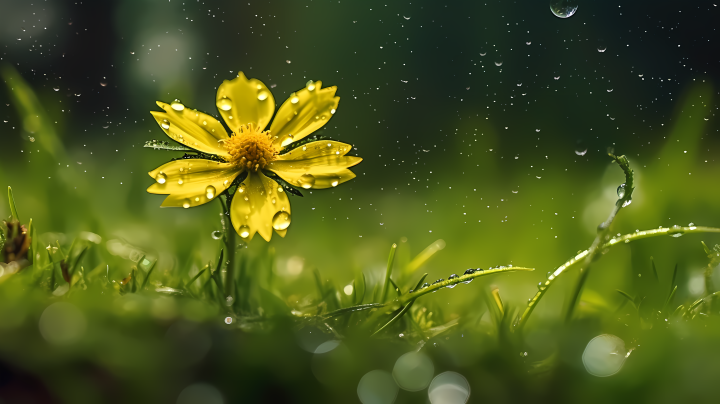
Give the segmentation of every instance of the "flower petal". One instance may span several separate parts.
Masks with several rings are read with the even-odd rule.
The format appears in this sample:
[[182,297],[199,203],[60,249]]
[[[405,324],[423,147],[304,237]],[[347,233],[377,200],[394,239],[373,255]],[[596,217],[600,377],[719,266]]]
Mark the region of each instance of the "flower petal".
[[271,92],[259,79],[247,79],[243,72],[239,72],[237,77],[231,81],[226,80],[219,86],[216,98],[216,104],[227,125],[235,133],[239,133],[240,126],[251,124],[259,131],[263,131],[272,117],[275,107],[275,102]]
[[352,150],[352,146],[345,143],[334,141],[315,141],[296,148],[287,153],[276,156],[278,160],[300,160],[326,156],[343,156]]
[[334,187],[351,179],[355,178],[355,174],[347,168],[355,165],[362,161],[362,158],[351,156],[325,156],[305,160],[283,161],[276,160],[270,163],[267,168],[275,173],[289,183],[295,186],[301,187],[305,189],[321,189]]
[[168,104],[158,101],[157,103],[165,112],[155,111],[151,111],[151,113],[164,132],[172,139],[184,145],[192,148],[201,152],[222,156],[228,156],[228,154],[220,141],[228,138],[227,132],[219,121],[213,117],[200,111],[184,108],[179,111],[175,110]]
[[155,194],[170,194],[162,203],[161,207],[183,207],[187,208],[204,204],[214,199],[231,185],[236,176],[241,172],[233,163],[224,163],[203,159],[182,159],[169,162],[148,173],[157,181],[148,188],[147,192]]
[[271,126],[270,130],[275,139],[273,144],[278,151],[291,142],[302,139],[326,124],[335,112],[340,98],[334,96],[338,87],[333,86],[321,89],[322,81],[308,83],[306,87],[292,94],[279,109]]
[[238,234],[244,239],[250,241],[257,231],[266,241],[270,241],[273,228],[283,237],[290,223],[290,202],[283,189],[277,183],[260,172],[250,171],[236,192],[230,209],[231,221]]

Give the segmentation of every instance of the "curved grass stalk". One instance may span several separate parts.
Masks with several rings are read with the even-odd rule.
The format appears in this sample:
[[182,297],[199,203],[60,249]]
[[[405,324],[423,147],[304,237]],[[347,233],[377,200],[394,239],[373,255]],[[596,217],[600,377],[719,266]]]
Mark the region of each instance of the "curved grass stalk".
[[[618,237],[614,237],[598,247],[600,251],[620,244],[624,244],[641,239],[666,235],[678,235],[696,233],[720,233],[720,228],[700,226],[688,226],[686,227],[674,226],[669,228],[661,228],[642,231],[628,234]],[[525,324],[538,302],[557,278],[565,272],[570,267],[581,261],[588,256],[591,250],[585,250],[569,260],[559,267],[549,276],[547,281],[540,285],[537,293],[528,303],[528,305],[516,325],[517,329],[521,329]]]
[[[481,271],[479,270],[471,274],[467,274],[451,279],[446,280],[401,296],[396,299],[381,306],[378,308],[388,308],[390,312],[394,312],[402,308],[400,312],[371,335],[376,334],[396,321],[404,315],[415,300],[424,295],[435,292],[443,288],[461,283],[467,283],[478,277],[499,273],[519,271],[534,271],[534,268],[519,267],[513,266],[504,266]],[[378,318],[388,313],[388,310],[378,310],[368,319],[367,324],[373,326]]]

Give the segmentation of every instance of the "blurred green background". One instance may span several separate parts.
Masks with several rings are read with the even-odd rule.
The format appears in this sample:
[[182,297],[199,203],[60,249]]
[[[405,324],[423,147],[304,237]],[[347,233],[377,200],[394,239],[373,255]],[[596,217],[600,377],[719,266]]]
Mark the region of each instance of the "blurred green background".
[[[329,1],[240,1],[120,0],[99,2],[0,0],[0,58],[8,91],[0,92],[0,184],[12,186],[21,216],[32,219],[39,232],[69,241],[80,231],[95,232],[107,240],[121,240],[157,259],[159,271],[179,270],[214,258],[221,244],[210,235],[220,228],[218,202],[187,210],[158,208],[163,197],[145,193],[152,180],[146,173],[179,154],[142,148],[145,140],[166,139],[149,114],[156,102],[178,100],[218,117],[214,102],[217,85],[241,71],[268,84],[278,104],[310,79],[337,86],[341,107],[319,134],[352,144],[364,161],[354,169],[358,178],[336,189],[307,192],[304,198],[292,198],[293,223],[285,239],[275,236],[269,244],[257,237],[248,245],[252,254],[274,247],[282,290],[288,295],[309,293],[314,268],[343,287],[360,271],[378,279],[384,272],[389,245],[399,242],[402,254],[411,257],[439,239],[444,246],[424,267],[432,280],[478,267],[513,264],[537,268],[535,272],[499,276],[472,284],[497,285],[510,305],[523,306],[549,272],[592,242],[597,225],[607,217],[624,176],[606,155],[608,148],[628,156],[637,176],[634,202],[617,217],[613,234],[677,224],[718,225],[718,112],[717,7],[710,3],[581,2],[576,15],[564,20],[552,15],[547,2]],[[616,289],[642,289],[641,278],[651,273],[649,258],[654,256],[661,279],[667,279],[678,263],[681,300],[703,295],[702,271],[707,262],[699,241],[714,245],[720,238],[710,235],[646,240],[616,248],[598,263],[585,290],[619,305]],[[570,287],[556,286],[537,309],[529,327],[559,318]],[[476,298],[469,286],[432,295],[450,311]],[[33,88],[41,111],[17,98],[18,85],[10,66]],[[9,216],[8,206],[2,203],[0,217]],[[573,285],[573,274],[558,282]]]

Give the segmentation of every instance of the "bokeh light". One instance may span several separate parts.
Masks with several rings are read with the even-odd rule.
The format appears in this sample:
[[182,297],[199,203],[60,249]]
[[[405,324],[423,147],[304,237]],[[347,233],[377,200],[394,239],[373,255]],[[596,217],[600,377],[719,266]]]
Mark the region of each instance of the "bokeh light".
[[606,377],[611,376],[619,372],[622,368],[629,354],[625,347],[624,341],[618,337],[610,334],[602,334],[592,339],[587,345],[582,356],[582,360],[586,370],[592,375],[599,377]]
[[44,339],[50,343],[56,345],[64,345],[73,343],[79,341],[85,333],[87,325],[85,315],[73,304],[65,302],[58,302],[52,304],[45,309],[42,314],[39,321],[39,330]]
[[360,380],[358,384],[357,391],[358,397],[363,404],[392,404],[395,400],[399,389],[392,376],[389,372],[382,370],[372,370],[364,375]]
[[180,394],[176,402],[178,404],[224,404],[224,400],[222,395],[218,389],[211,385],[206,383],[198,383],[187,386]]
[[427,387],[433,378],[434,370],[434,366],[432,361],[428,356],[423,353],[417,352],[408,352],[400,357],[395,363],[392,374],[399,387],[405,390],[412,391],[418,391]]
[[469,383],[465,377],[458,373],[450,371],[446,371],[436,376],[432,381],[428,389],[428,398],[432,404],[463,404],[467,402],[471,392]]

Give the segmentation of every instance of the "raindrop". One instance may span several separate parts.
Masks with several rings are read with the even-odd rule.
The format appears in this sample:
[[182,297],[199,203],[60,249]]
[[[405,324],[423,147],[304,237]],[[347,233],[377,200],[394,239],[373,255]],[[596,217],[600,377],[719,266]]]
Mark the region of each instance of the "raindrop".
[[681,226],[675,225],[673,225],[668,232],[669,235],[676,238],[679,237],[681,237],[684,233],[684,231]]
[[409,20],[412,18],[410,17],[403,16],[403,17],[405,20]]
[[339,180],[334,180],[331,182],[331,186],[334,187],[335,187],[339,184]]
[[617,194],[619,198],[624,198],[626,189],[625,191],[626,183],[625,185],[624,183],[617,187]]
[[501,59],[497,59],[494,63],[497,67],[502,66],[503,62],[503,60]]
[[578,5],[576,0],[550,0],[550,8],[553,14],[557,17],[565,19],[570,17],[574,15],[578,9]]
[[579,156],[583,156],[587,153],[588,149],[586,148],[576,148],[575,150],[575,154]]
[[238,229],[238,231],[239,235],[243,238],[247,238],[250,234],[250,228],[247,226],[240,226]]
[[439,279],[432,283],[432,285],[435,285],[436,284],[444,281],[444,279],[440,278],[442,279]]
[[315,183],[315,179],[316,180],[314,176],[310,174],[303,174],[298,180],[299,185],[304,189],[308,189],[312,188]]
[[179,101],[181,100],[175,99],[170,105],[172,109],[179,112],[184,110],[185,108],[184,104],[183,104]]
[[267,99],[269,95],[269,94],[267,91],[263,90],[259,92],[257,98],[259,99],[257,100],[263,101]]
[[531,45],[531,41],[527,41],[526,44],[527,45]]
[[166,130],[168,130],[170,127],[169,121],[166,119],[164,119],[161,124],[161,127]]
[[291,222],[290,213],[283,211],[278,211],[274,216],[272,220],[272,225],[275,230],[283,230],[288,228]]
[[315,89],[315,85],[313,81],[311,80],[310,80],[306,83],[306,87],[308,91],[313,91]]
[[[458,275],[454,274],[453,274],[448,277],[448,280],[452,280],[458,278]],[[453,288],[457,286],[457,284],[450,284],[452,285],[448,285],[447,288]]]
[[233,320],[232,317],[226,317],[224,321],[227,325],[231,324]]
[[210,185],[205,189],[207,199],[212,199],[215,197],[216,193],[216,189],[214,186]]
[[587,372],[594,376],[601,377],[606,377],[614,375],[620,371],[630,353],[626,350],[624,341],[618,337],[610,334],[602,334],[592,339],[587,345],[583,353],[582,358],[583,363]]
[[290,100],[292,104],[297,104],[299,102],[299,98],[297,97],[295,93],[294,92],[291,96]]
[[597,48],[598,53],[599,52],[602,53],[606,51],[607,47],[603,45]]
[[221,231],[217,230],[211,233],[211,237],[216,240],[217,240],[221,239],[223,235]]
[[159,172],[155,177],[157,183],[160,184],[165,184],[167,180],[167,175],[162,172]]
[[423,283],[420,288],[422,289],[426,288],[430,286],[430,284],[426,282],[427,283]]
[[190,207],[190,201],[189,199],[185,199],[183,202],[183,203],[182,207],[187,209],[188,208]]
[[228,111],[233,108],[232,107],[232,100],[226,97],[224,97],[218,100],[217,99],[216,105],[220,110],[224,111]]

